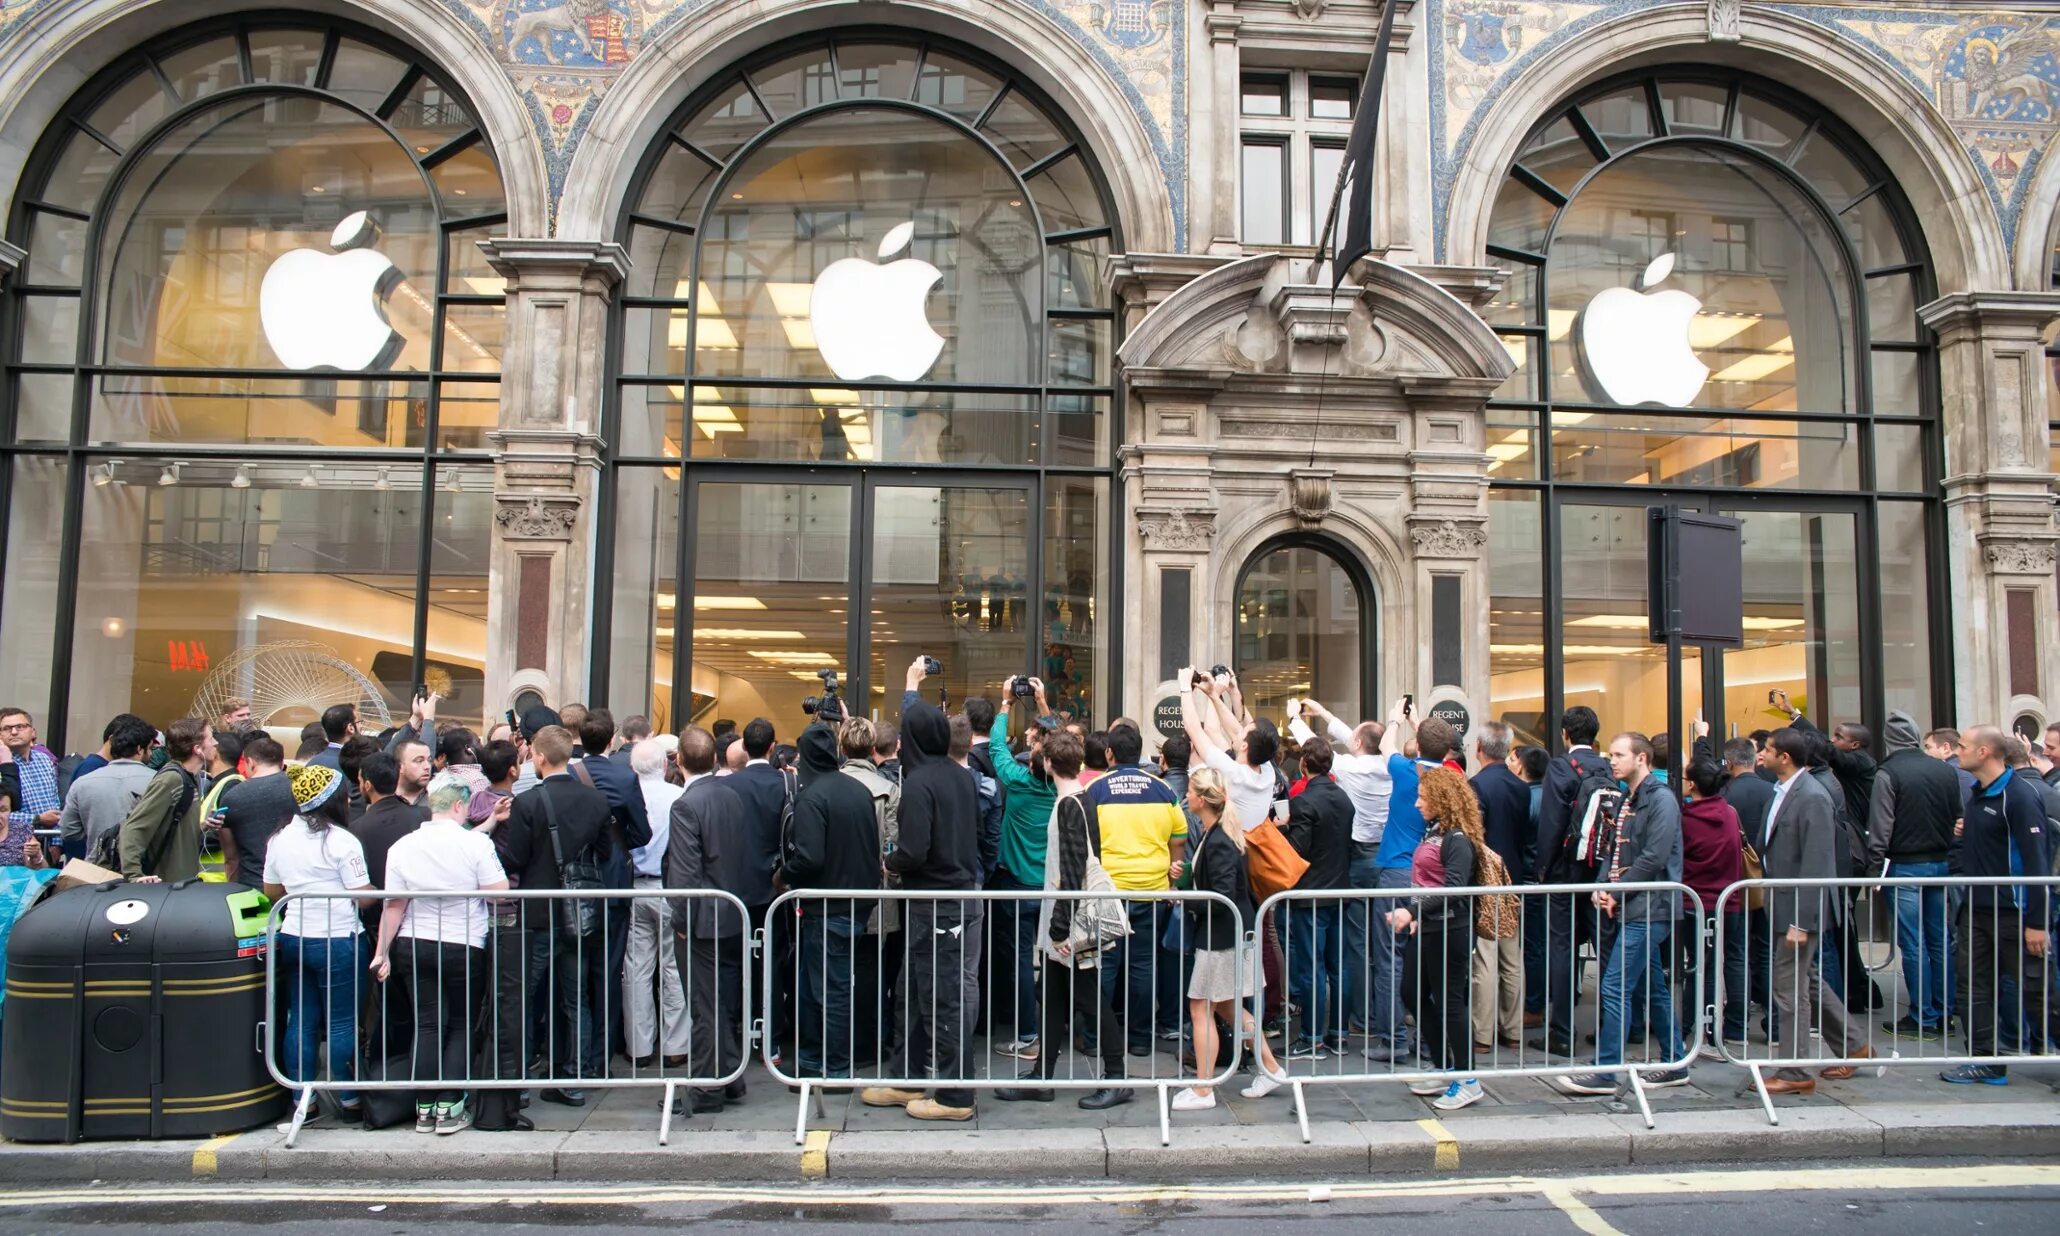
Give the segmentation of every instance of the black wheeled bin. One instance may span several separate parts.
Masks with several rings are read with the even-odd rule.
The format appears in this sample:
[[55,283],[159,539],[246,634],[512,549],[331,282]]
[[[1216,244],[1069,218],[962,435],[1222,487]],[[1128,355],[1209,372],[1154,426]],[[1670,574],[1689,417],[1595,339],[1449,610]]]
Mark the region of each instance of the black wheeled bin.
[[267,1018],[264,947],[268,902],[260,892],[238,885],[187,880],[176,884],[114,883],[73,889],[48,897],[15,924],[7,948],[4,1042],[0,1042],[0,1135],[21,1142],[74,1142],[84,1139],[208,1137],[279,1120],[289,1107],[289,1095],[273,1082],[263,1063],[258,1026]]

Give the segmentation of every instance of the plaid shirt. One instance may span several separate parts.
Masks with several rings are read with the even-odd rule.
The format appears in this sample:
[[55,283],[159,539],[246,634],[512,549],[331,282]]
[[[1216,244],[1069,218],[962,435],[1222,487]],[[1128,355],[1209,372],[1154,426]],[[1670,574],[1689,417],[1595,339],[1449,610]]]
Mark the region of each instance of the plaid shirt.
[[22,791],[21,809],[8,814],[6,836],[0,843],[0,865],[22,865],[25,861],[25,847],[32,840],[38,814],[61,808],[54,759],[44,751],[32,748],[26,756],[15,760]]

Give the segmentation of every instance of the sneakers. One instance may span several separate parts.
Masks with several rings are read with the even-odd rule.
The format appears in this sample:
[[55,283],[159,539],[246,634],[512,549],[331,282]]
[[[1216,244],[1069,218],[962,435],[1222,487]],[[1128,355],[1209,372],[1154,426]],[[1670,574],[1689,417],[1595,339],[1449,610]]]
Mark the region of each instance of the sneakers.
[[417,1114],[414,1131],[419,1134],[430,1134],[436,1132],[436,1104],[418,1104],[415,1109]]
[[1609,1096],[1616,1093],[1618,1085],[1614,1075],[1606,1073],[1592,1073],[1580,1075],[1553,1077],[1552,1084],[1562,1092],[1576,1095]]
[[1039,1059],[1040,1055],[1039,1039],[1032,1037],[1000,1044],[994,1048],[996,1053],[1005,1056],[1032,1061]]
[[1714,1063],[1721,1063],[1727,1060],[1718,1044],[1705,1042],[1697,1051],[1697,1058]]
[[1923,1041],[1939,1041],[1943,1036],[1940,1027],[1935,1025],[1927,1026],[1920,1023],[1910,1016],[1906,1015],[1895,1021],[1881,1023],[1882,1029],[1899,1038],[1907,1038]]
[[[434,1133],[438,1135],[450,1135],[470,1126],[473,1119],[462,1101],[454,1103],[443,1103],[436,1106]],[[418,1110],[418,1132],[420,1127]]]
[[1409,1089],[1411,1093],[1420,1097],[1432,1097],[1442,1095],[1449,1089],[1450,1083],[1442,1079],[1430,1078],[1409,1083]]
[[1157,1036],[1160,1041],[1173,1042],[1178,1042],[1189,1036],[1184,1028],[1176,1026],[1169,1028],[1165,1028],[1158,1031]]
[[1687,1085],[1690,1080],[1690,1074],[1687,1068],[1642,1071],[1639,1075],[1641,1081],[1647,1088],[1673,1088]]
[[1242,1097],[1249,1099],[1264,1098],[1280,1088],[1284,1083],[1274,1076],[1261,1072],[1251,1084],[1240,1091]]
[[1970,1064],[1964,1064],[1940,1073],[1941,1080],[1954,1084],[1981,1084],[1999,1086],[2008,1084],[2007,1070],[2003,1066]]
[[897,1089],[889,1087],[866,1087],[860,1091],[860,1100],[865,1106],[882,1107],[906,1107],[910,1104],[925,1097],[922,1091]]
[[1204,1094],[1191,1087],[1183,1089],[1173,1096],[1170,1106],[1174,1111],[1193,1111],[1213,1109],[1218,1105],[1213,1091]]
[[1321,1041],[1309,1040],[1295,1043],[1289,1047],[1285,1057],[1290,1060],[1300,1060],[1319,1061],[1327,1059],[1330,1053]]
[[972,1119],[976,1110],[973,1106],[957,1107],[949,1106],[927,1097],[919,1097],[906,1105],[906,1113],[913,1118],[929,1121],[949,1121],[962,1122]]
[[1485,1098],[1483,1089],[1477,1080],[1469,1078],[1452,1081],[1440,1097],[1433,1100],[1432,1107],[1444,1111],[1459,1110]]

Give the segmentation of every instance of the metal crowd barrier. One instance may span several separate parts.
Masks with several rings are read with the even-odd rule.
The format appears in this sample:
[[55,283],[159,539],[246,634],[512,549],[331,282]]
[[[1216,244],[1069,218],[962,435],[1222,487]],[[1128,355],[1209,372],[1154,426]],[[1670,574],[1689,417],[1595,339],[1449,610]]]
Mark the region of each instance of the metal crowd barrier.
[[[1622,1074],[1618,1095],[1628,1092],[1652,1128],[1647,1075],[1688,1068],[1702,1045],[1703,1002],[1706,919],[1700,897],[1683,883],[1652,882],[1541,886],[1295,890],[1276,894],[1261,905],[1248,950],[1256,987],[1264,989],[1270,1027],[1282,1030],[1282,1060],[1304,1141],[1310,1138],[1304,1087],[1391,1081],[1425,1086],[1470,1079]],[[1603,966],[1624,926],[1640,926],[1651,945],[1644,973],[1614,988],[1621,1016],[1611,1036],[1604,1021]],[[1525,1028],[1525,931],[1544,932],[1558,950],[1546,959],[1547,1046],[1532,1046]],[[1520,900],[1515,935],[1487,942],[1476,934],[1476,897],[1513,893]],[[1585,1018],[1579,1010],[1586,981],[1582,945],[1594,946],[1596,973]],[[1397,933],[1387,918],[1395,909],[1411,909],[1415,930]],[[1635,918],[1621,923],[1623,897],[1646,893]],[[1679,1052],[1664,1051],[1665,1040],[1649,1032],[1673,1028],[1683,1042]],[[1619,909],[1607,914],[1592,899],[1599,891],[1619,900]],[[1644,979],[1655,973],[1667,978],[1667,1001]],[[1630,1030],[1641,1020],[1649,1034],[1636,1046]],[[1567,1032],[1563,1045],[1549,1042],[1560,1028]],[[1600,1059],[1613,1040],[1615,1062]],[[1433,908],[1457,901],[1449,916]]]
[[[799,1092],[795,1142],[805,1142],[809,1110],[822,1117],[824,1090],[980,1091],[1011,1087],[1087,1091],[1104,1087],[1156,1090],[1163,1144],[1170,1144],[1170,1096],[1174,1087],[1226,1085],[1238,1073],[1242,1032],[1217,1037],[1218,1066],[1202,1073],[1187,1022],[1189,910],[1229,915],[1245,936],[1242,916],[1221,894],[1179,890],[1112,894],[1129,908],[1133,934],[1109,947],[1083,981],[1074,975],[1063,1008],[1054,1003],[1051,982],[1064,974],[1037,945],[1042,902],[1082,902],[1109,894],[1000,889],[959,891],[877,890],[797,890],[780,895],[768,910],[763,936],[761,1054],[771,1076]],[[1093,1059],[1109,1042],[1115,1036],[1123,1075],[1106,1079]],[[1143,997],[1142,1025],[1124,1013],[1132,997]],[[1037,1039],[1034,1059],[1024,1055],[1030,1037]],[[1241,948],[1236,973],[1245,973]]]
[[[1809,1080],[1808,1069],[1876,1070],[1903,1065],[1999,1065],[2042,1059],[2060,1040],[2060,1012],[2052,935],[2042,960],[2027,953],[2022,931],[2060,927],[2060,876],[1984,877],[1946,876],[1742,881],[1723,890],[1716,909],[1716,954],[1726,962],[1716,1004],[1733,1027],[1769,1030],[1766,1039],[1720,1037],[1723,1058],[1748,1069],[1770,1123],[1779,1123],[1767,1072],[1790,1084]],[[1846,1002],[1855,957],[1864,971],[1868,1006],[1882,993],[1873,979],[1886,979],[1885,1008],[1853,1008]],[[1799,957],[1787,943],[1789,920],[1799,916],[1824,925]],[[1895,914],[1884,916],[1868,903],[1885,894]],[[1767,1021],[1745,1025],[1755,1005],[1765,1008]],[[2026,902],[2035,915],[2043,902],[2042,921],[2026,922]],[[1805,1007],[1817,1011],[1803,1022],[1790,1021]]]
[[[280,1085],[299,1092],[285,1145],[292,1147],[319,1093],[458,1093],[476,1117],[479,1092],[663,1087],[658,1143],[667,1143],[676,1095],[683,1086],[717,1094],[742,1083],[753,998],[750,915],[737,896],[718,890],[542,890],[391,893],[292,893],[272,906],[264,940],[271,1021],[261,1030],[266,1068]],[[383,983],[371,975],[380,912],[390,900],[433,905],[416,923],[426,935],[398,935],[390,946],[391,974]],[[327,928],[340,926],[367,906],[364,934],[337,939],[283,932],[288,908],[297,905]],[[631,1001],[632,983],[621,982],[631,1021],[608,998],[627,961],[638,963],[647,996]],[[648,1054],[625,1042],[628,1070],[615,1067],[615,1033],[637,1034],[639,1017],[654,1030]],[[594,921],[586,935],[558,929],[566,904],[591,904]],[[484,913],[487,930],[481,945],[439,945],[433,935],[469,935],[474,913]],[[667,1065],[668,1046],[686,1043],[684,1066]],[[672,922],[682,902],[694,910],[689,923]],[[437,1058],[424,1059],[423,1043],[433,1043]],[[635,1064],[638,1053],[656,1059],[649,1067]],[[347,1050],[337,1041],[346,1031],[355,1039]],[[552,929],[535,927],[539,913]],[[708,1035],[704,1021],[725,1033]],[[297,1041],[284,1043],[289,1024]]]

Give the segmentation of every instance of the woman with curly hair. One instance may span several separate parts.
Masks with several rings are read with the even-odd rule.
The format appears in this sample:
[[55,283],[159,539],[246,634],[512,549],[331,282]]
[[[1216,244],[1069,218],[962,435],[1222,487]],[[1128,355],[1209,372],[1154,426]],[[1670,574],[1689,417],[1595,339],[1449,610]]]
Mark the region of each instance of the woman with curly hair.
[[[1469,1023],[1471,964],[1474,947],[1474,900],[1471,896],[1416,896],[1408,906],[1391,910],[1388,917],[1395,931],[1412,941],[1404,956],[1403,984],[1430,1066],[1453,1074],[1452,1078],[1411,1083],[1412,1092],[1424,1097],[1437,1096],[1432,1105],[1441,1110],[1458,1110],[1484,1097],[1478,1080],[1468,1075],[1472,1066],[1472,1036]],[[1412,860],[1412,886],[1419,888],[1458,888],[1476,885],[1480,854],[1487,850],[1477,800],[1462,775],[1446,769],[1425,769],[1419,782],[1417,806],[1427,828]]]

